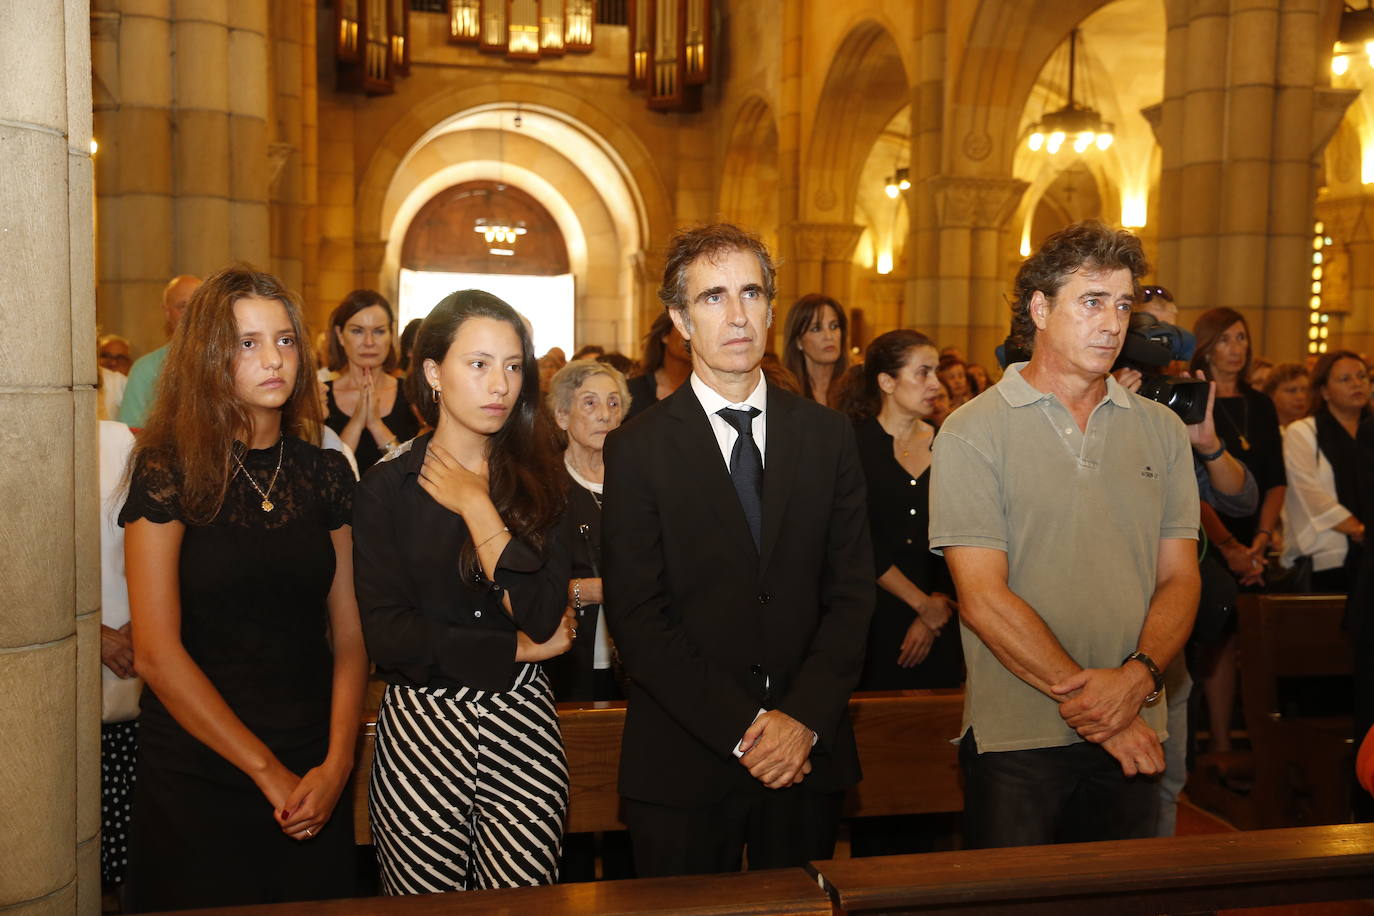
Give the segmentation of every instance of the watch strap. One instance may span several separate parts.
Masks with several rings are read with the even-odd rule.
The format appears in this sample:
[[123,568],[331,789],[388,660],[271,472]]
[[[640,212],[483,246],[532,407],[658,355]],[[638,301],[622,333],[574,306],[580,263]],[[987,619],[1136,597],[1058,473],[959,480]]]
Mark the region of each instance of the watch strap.
[[1123,661],[1123,665],[1131,661],[1137,661],[1144,665],[1152,678],[1154,686],[1154,691],[1145,698],[1145,703],[1150,703],[1158,698],[1164,687],[1164,676],[1162,671],[1150,656],[1138,650],[1128,655]]

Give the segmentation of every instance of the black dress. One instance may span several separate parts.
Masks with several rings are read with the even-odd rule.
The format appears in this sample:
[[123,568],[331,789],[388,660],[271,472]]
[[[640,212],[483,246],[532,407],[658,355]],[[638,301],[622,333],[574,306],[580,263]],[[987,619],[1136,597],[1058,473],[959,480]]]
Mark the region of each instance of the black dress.
[[[395,437],[398,443],[403,443],[419,435],[420,424],[407,398],[405,380],[398,380],[395,399],[392,409],[382,420]],[[368,430],[364,429],[354,452],[360,474],[374,465],[385,454]],[[340,409],[333,394],[334,381],[326,382],[326,425],[341,435],[351,418]]]
[[1216,398],[1214,408],[1214,425],[1227,450],[1247,467],[1255,478],[1260,492],[1261,508],[1243,518],[1222,515],[1226,528],[1247,548],[1258,533],[1260,512],[1265,494],[1275,486],[1287,486],[1282,449],[1282,438],[1274,405],[1268,397],[1243,385],[1238,396]]
[[657,402],[657,381],[654,373],[651,372],[629,379],[627,383],[627,390],[631,397],[630,407],[625,417],[625,423]]
[[[328,748],[333,668],[326,599],[336,571],[331,531],[350,523],[354,477],[343,456],[289,437],[278,445],[244,454],[243,463],[265,489],[281,456],[281,471],[270,494],[275,510],[263,512],[262,498],[240,474],[231,479],[222,509],[208,525],[186,524],[178,562],[182,644],[239,718],[294,773],[301,775],[324,761]],[[353,895],[353,823],[349,790],[345,787],[326,827],[312,840],[297,841],[282,834],[267,800],[249,777],[184,730],[151,689],[143,693],[137,776],[130,843],[126,912],[344,897]],[[141,459],[134,471],[120,525],[144,518],[157,523],[183,520],[176,470]]]
[[[893,456],[893,439],[874,417],[856,424],[856,435],[867,484],[867,495],[876,573],[880,575],[894,565],[923,592],[954,593],[943,559],[928,550],[930,469],[914,479]],[[953,617],[936,638],[925,661],[909,669],[896,664],[901,644],[915,613],[905,602],[875,583],[875,605],[859,690],[923,689],[961,686],[964,675],[958,620]]]

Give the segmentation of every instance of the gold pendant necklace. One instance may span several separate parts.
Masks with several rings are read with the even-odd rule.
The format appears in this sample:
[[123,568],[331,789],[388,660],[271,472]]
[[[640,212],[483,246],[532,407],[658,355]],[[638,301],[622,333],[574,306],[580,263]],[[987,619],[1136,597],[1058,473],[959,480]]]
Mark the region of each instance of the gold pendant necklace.
[[238,466],[235,474],[241,471],[255,490],[262,498],[260,505],[262,512],[269,513],[274,510],[275,506],[271,500],[270,495],[281,469],[284,452],[284,435],[280,440],[278,461],[272,477],[265,492],[259,485],[252,475],[243,464],[237,453],[231,450],[231,454]]

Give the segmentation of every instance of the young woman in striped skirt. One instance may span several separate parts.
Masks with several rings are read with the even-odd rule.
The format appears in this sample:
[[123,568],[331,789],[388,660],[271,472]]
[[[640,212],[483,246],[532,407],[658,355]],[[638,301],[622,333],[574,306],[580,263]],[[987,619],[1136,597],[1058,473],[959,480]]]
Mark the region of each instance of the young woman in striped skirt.
[[565,757],[549,684],[538,662],[567,651],[576,635],[576,621],[565,606],[571,559],[554,530],[563,507],[561,464],[551,422],[539,409],[538,370],[530,337],[518,314],[505,302],[480,290],[453,293],[436,305],[418,332],[409,382],[432,432],[401,448],[366,474],[355,499],[355,580],[368,650],[387,686],[379,714],[368,802],[385,892],[393,894],[546,884],[555,881],[568,791]]

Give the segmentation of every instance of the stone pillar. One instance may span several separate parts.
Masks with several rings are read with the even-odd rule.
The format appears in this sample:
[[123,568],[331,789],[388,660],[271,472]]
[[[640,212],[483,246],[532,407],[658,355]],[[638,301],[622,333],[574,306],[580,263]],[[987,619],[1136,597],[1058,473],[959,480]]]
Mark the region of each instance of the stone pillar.
[[304,10],[300,2],[273,3],[271,10],[271,35],[273,88],[272,123],[270,133],[269,159],[271,246],[271,270],[292,290],[301,291],[304,275],[303,201],[305,176],[303,168],[304,94]]
[[11,330],[6,358],[0,362],[0,422],[12,433],[0,439],[0,490],[6,495],[6,544],[0,552],[0,581],[5,582],[6,610],[0,617],[0,805],[0,909],[17,914],[99,914],[99,590],[96,460],[91,129],[91,12],[87,0],[0,4],[0,143],[5,161],[0,189],[0,317]]
[[[299,0],[302,11],[300,56],[301,60],[301,192],[302,278],[300,292],[305,304],[307,317],[316,316],[319,310],[319,263],[320,223],[318,186],[319,154],[317,46],[316,36],[317,13],[315,0]],[[322,327],[325,321],[319,320],[315,326]]]
[[945,0],[923,0],[917,10],[916,46],[917,80],[912,96],[910,173],[913,186],[907,193],[910,217],[906,257],[909,278],[903,304],[902,325],[918,329],[934,329],[937,322],[940,257],[939,227],[936,212],[935,180],[942,168],[945,52]]
[[1305,349],[1316,161],[1350,96],[1344,91],[1318,87],[1324,53],[1318,0],[1197,0],[1171,6],[1166,63],[1165,97],[1157,123],[1162,150],[1158,279],[1179,297],[1181,323],[1189,326],[1204,309],[1224,304],[1242,311],[1249,318],[1256,353],[1278,359],[1298,358]]
[[780,298],[776,305],[783,314],[799,296],[814,292],[822,292],[845,304],[852,296],[850,285],[853,251],[863,231],[864,226],[846,223],[795,223],[791,226],[792,254],[795,264],[796,295],[786,299]]
[[[774,259],[778,264],[776,305],[790,304],[806,291],[797,273],[795,255],[797,242],[793,235],[793,227],[801,217],[800,203],[802,114],[801,110],[804,43],[803,3],[784,3],[782,7],[783,22],[781,56],[782,65],[777,116],[778,146],[778,229],[779,251],[773,252]],[[781,345],[783,321],[775,321],[773,333],[774,349]]]
[[237,259],[270,268],[267,199],[267,0],[205,0],[173,4],[168,0],[100,0],[92,24],[97,91],[96,134],[104,153],[98,157],[99,304],[102,326],[127,335],[143,353],[163,344],[160,298],[163,285],[177,272],[205,275]]
[[1006,278],[1003,273],[1002,244],[1004,228],[1029,184],[1018,179],[939,176],[931,180],[939,235],[939,259],[935,306],[926,324],[916,326],[943,345],[959,346],[975,362],[988,362],[995,347],[1004,341],[1009,323],[1005,297]]
[[311,316],[317,329],[323,329],[328,314],[356,285],[354,240],[355,234],[355,174],[353,144],[354,114],[354,96],[345,94],[325,93],[319,96],[318,166],[319,262],[318,276],[319,290],[317,301],[311,304]]

